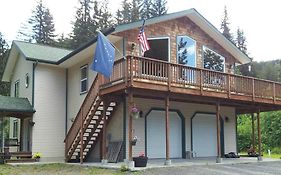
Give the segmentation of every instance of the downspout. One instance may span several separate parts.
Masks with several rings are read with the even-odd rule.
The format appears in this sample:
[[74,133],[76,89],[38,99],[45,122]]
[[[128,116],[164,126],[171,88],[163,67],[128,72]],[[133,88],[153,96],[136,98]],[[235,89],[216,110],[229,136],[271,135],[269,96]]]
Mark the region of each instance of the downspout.
[[38,63],[38,61],[37,61],[33,63],[32,78],[32,106],[34,109],[34,95],[35,81],[35,68],[37,67]]
[[65,112],[66,110],[65,114],[66,112],[65,121],[65,135],[66,137],[67,133],[68,128],[67,130],[68,124],[68,69],[66,69],[66,83],[65,81],[66,85],[66,92],[65,107]]

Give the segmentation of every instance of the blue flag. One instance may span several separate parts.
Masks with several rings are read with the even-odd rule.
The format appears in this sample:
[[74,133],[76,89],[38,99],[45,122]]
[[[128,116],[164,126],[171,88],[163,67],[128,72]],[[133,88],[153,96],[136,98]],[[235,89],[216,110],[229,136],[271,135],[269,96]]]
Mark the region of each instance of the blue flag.
[[105,77],[109,78],[112,73],[113,66],[115,54],[115,49],[107,38],[100,32],[98,32],[98,35],[97,44],[94,56],[92,66],[91,64],[91,69],[100,73],[104,75]]

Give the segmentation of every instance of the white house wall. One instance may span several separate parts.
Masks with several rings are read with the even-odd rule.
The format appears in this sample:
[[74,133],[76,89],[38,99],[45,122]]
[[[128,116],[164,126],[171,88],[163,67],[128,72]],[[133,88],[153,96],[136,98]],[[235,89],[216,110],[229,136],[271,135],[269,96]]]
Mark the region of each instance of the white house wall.
[[[18,81],[19,81],[19,97],[23,97],[28,98],[29,102],[32,103],[32,85],[33,81],[32,79],[33,67],[33,63],[29,61],[25,61],[27,60],[20,54],[18,54],[18,56],[15,67],[14,68],[13,74],[10,81],[10,96],[13,97],[15,96],[15,82]],[[10,138],[12,138],[13,128],[13,122],[16,118],[11,117],[9,118],[10,122]],[[25,82],[26,74],[30,75],[29,76],[29,86],[27,87],[25,86]],[[18,120],[18,132],[17,134],[19,139],[20,133],[20,120]],[[24,132],[23,135],[23,137],[27,137],[26,132]]]
[[88,91],[96,75],[96,72],[93,72],[90,68],[92,62],[92,58],[89,57],[89,58],[80,63],[75,65],[68,69],[68,99],[67,103],[68,103],[67,115],[68,120],[67,121],[68,129],[71,127],[72,123],[72,121],[71,120],[75,118],[87,93],[81,94],[80,93],[80,68],[85,65],[88,64]]
[[64,161],[64,149],[65,127],[65,118],[66,94],[65,90],[66,86],[66,71],[63,69],[45,65],[38,64],[35,70],[35,86],[34,93],[35,97],[34,106],[36,112],[33,117],[35,124],[32,129],[33,134],[32,153],[39,152],[42,154],[42,161]]
[[[134,102],[139,109],[143,111],[143,118],[133,119],[133,136],[137,135],[138,139],[136,146],[133,146],[133,156],[137,156],[141,153],[145,153],[145,121],[144,117],[148,112],[151,108],[165,108],[165,101],[156,100],[139,98],[134,98]],[[177,102],[171,101],[170,104],[170,109],[176,109],[180,111],[185,118],[185,140],[186,144],[185,145],[186,151],[191,151],[191,117],[197,112],[210,112],[215,113],[215,106],[209,105],[197,104]],[[224,122],[224,135],[225,149],[225,153],[232,152],[230,151],[236,152],[236,138],[235,115],[235,108],[222,106],[221,109],[221,115],[224,119],[226,116],[229,118],[229,122]],[[126,155],[128,158],[128,137],[126,139]],[[128,125],[128,117],[127,119],[127,127]],[[128,126],[127,128],[127,134],[128,132]]]

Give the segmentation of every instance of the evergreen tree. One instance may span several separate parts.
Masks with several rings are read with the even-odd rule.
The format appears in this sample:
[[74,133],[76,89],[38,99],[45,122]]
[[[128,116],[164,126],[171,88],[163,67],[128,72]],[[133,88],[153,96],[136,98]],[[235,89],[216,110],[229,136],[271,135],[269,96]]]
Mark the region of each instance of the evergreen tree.
[[236,45],[243,53],[247,54],[247,51],[246,38],[244,35],[244,34],[243,30],[242,30],[238,28],[237,31]]
[[55,29],[54,26],[53,18],[48,8],[43,5],[42,0],[40,0],[37,5],[35,9],[34,11],[33,9],[33,14],[31,18],[30,18],[28,22],[32,27],[32,35],[31,33],[32,39],[33,39],[38,43],[48,44],[49,45],[53,44],[55,35],[54,34]]
[[[4,72],[7,59],[8,55],[8,45],[6,41],[3,37],[2,33],[0,31],[0,78],[1,80]],[[8,96],[10,91],[9,88],[10,88],[9,83],[5,82],[2,82],[0,79],[0,95]]]
[[221,23],[221,27],[222,33],[226,38],[232,42],[233,42],[233,37],[231,33],[230,32],[229,23],[230,25],[227,11],[226,5],[224,8],[224,16]]
[[148,19],[152,17],[152,0],[140,0],[140,15],[142,19]]
[[139,0],[132,0],[131,6],[132,4],[131,9],[131,18],[130,22],[138,21],[140,18],[139,3],[140,3]]
[[224,66],[223,61],[219,55],[212,51],[208,49],[204,50],[204,68],[207,69],[218,71],[222,72],[224,70]]
[[57,40],[54,44],[54,46],[62,48],[71,49],[71,38],[70,36],[66,37],[65,38],[64,34],[61,34]]
[[114,24],[113,23],[112,15],[109,11],[108,4],[108,0],[106,0],[102,2],[100,6],[97,1],[94,1],[94,8],[93,23],[94,27],[93,25],[92,30],[95,29],[95,33],[97,29],[101,30],[109,27]]
[[166,4],[167,6],[167,1],[165,0],[153,0],[152,7],[152,12],[151,12],[153,17],[160,16],[166,14],[167,14],[167,9]]
[[178,44],[178,48],[177,46],[178,50],[178,58],[179,64],[181,64],[186,65],[188,62],[188,58],[187,60],[188,56],[188,52],[186,46],[187,45],[187,41],[185,41],[184,43],[183,38],[181,38],[179,43]]
[[[132,10],[132,4],[127,0],[123,0],[121,3],[121,10],[118,10],[116,14],[117,25],[118,24],[128,23],[131,22],[132,16],[131,16],[133,11]],[[135,9],[134,10],[135,12]]]
[[93,4],[92,0],[79,0],[80,7],[77,9],[75,18],[75,22],[73,23],[72,40],[71,47],[74,49],[85,43],[89,40],[89,38],[93,36],[95,32],[95,29],[92,28],[96,26],[94,26],[93,23],[91,16],[92,4]]

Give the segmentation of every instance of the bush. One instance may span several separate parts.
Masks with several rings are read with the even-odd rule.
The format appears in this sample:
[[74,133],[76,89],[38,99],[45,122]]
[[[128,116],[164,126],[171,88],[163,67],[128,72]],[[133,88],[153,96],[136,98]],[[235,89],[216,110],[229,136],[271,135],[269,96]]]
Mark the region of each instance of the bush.
[[124,164],[122,164],[120,170],[122,172],[130,171],[129,170],[129,168]]
[[271,153],[276,154],[281,154],[281,147],[276,147],[272,149],[271,152]]

